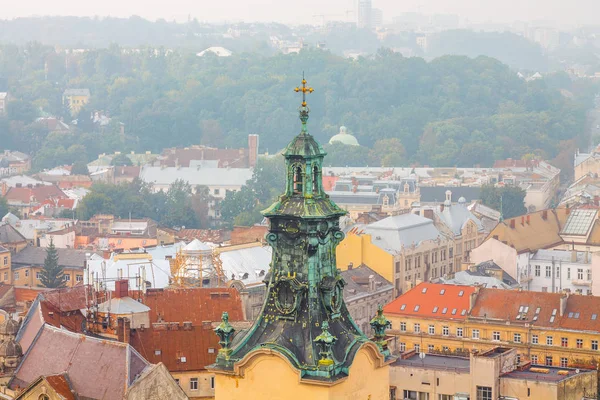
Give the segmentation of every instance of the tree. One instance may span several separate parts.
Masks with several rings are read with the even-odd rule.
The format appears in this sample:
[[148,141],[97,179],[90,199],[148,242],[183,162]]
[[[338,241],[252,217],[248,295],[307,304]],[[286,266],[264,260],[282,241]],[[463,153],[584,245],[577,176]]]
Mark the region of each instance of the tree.
[[113,166],[131,166],[133,165],[131,160],[126,154],[122,153],[121,153],[112,158],[111,164]]
[[0,197],[0,218],[1,218],[6,215],[9,211],[9,207],[7,201],[5,197]]
[[47,252],[43,268],[40,272],[40,280],[43,287],[50,288],[61,288],[65,286],[64,275],[64,270],[59,264],[59,259],[57,250],[52,239],[51,239],[46,251]]
[[86,162],[78,161],[73,164],[71,170],[71,174],[76,175],[88,175],[89,173]]
[[526,214],[527,210],[524,203],[526,192],[518,186],[511,186],[497,187],[493,185],[484,185],[482,187],[480,197],[483,204],[496,210],[501,211],[504,218],[512,218],[517,216]]

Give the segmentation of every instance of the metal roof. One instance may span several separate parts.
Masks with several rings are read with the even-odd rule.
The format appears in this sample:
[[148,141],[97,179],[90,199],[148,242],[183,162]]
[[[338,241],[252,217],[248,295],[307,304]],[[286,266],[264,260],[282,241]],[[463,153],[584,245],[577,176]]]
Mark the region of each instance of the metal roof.
[[468,221],[472,221],[476,224],[478,231],[483,231],[484,229],[481,221],[472,214],[464,204],[456,204],[458,205],[445,206],[442,212],[439,207],[435,207],[435,212],[442,222],[456,235],[461,235],[463,228]]

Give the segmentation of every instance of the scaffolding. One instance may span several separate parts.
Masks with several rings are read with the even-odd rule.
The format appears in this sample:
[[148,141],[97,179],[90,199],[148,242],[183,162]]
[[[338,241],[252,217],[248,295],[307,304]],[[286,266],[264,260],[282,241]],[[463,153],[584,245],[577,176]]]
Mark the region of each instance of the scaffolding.
[[174,258],[170,260],[171,280],[171,285],[175,287],[221,287],[226,281],[222,268],[222,261],[218,249],[203,249],[197,250],[184,247],[178,250]]

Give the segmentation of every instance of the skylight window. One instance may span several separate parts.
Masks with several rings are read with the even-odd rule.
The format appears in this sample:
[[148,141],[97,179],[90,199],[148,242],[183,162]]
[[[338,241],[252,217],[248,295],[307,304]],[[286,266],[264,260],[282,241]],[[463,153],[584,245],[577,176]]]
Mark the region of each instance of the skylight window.
[[441,289],[440,291],[440,295],[444,295],[445,293],[445,289]]
[[552,317],[551,315],[550,322],[551,323],[553,323],[555,319],[555,318],[554,314]]
[[552,314],[552,316],[556,316],[557,312],[557,309],[553,309]]
[[528,313],[529,307],[527,306],[526,305],[523,312],[525,313]]
[[451,313],[453,315],[455,315],[457,311],[457,310],[458,309],[454,308]]
[[581,313],[577,312],[574,314],[574,318],[577,319],[579,318],[580,314]]
[[524,306],[520,306],[519,311],[517,312],[522,313],[524,310]]
[[421,306],[417,305],[414,307],[414,312],[418,312],[420,307]]
[[446,308],[448,307],[444,307],[442,311],[442,314],[446,314],[448,309]]
[[592,320],[596,320],[597,318],[597,314],[592,314],[591,318]]
[[569,312],[568,314],[568,318],[573,318],[574,313],[573,312]]
[[538,315],[534,315],[533,319],[531,320],[536,321],[537,321],[538,317]]
[[427,287],[426,287],[422,289],[422,293],[425,294],[427,291]]
[[400,310],[405,310],[406,306],[406,304],[402,304],[400,308]]
[[462,316],[465,316],[466,314],[466,309],[463,309],[461,313]]
[[535,314],[539,314],[541,310],[541,308],[539,307],[537,307],[535,313]]
[[464,291],[462,290],[460,290],[458,294],[459,297],[462,297],[464,295]]
[[438,311],[438,307],[436,306],[434,307],[432,312],[435,313]]

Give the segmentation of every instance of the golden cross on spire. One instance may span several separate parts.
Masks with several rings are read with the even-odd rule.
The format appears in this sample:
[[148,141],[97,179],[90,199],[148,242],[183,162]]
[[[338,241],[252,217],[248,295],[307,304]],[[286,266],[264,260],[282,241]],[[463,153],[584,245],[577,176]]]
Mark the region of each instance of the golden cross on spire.
[[311,87],[307,87],[306,85],[307,81],[304,77],[304,73],[303,72],[302,87],[297,87],[293,90],[296,92],[302,92],[303,96],[302,108],[307,106],[306,99],[306,93],[311,93],[315,90]]

